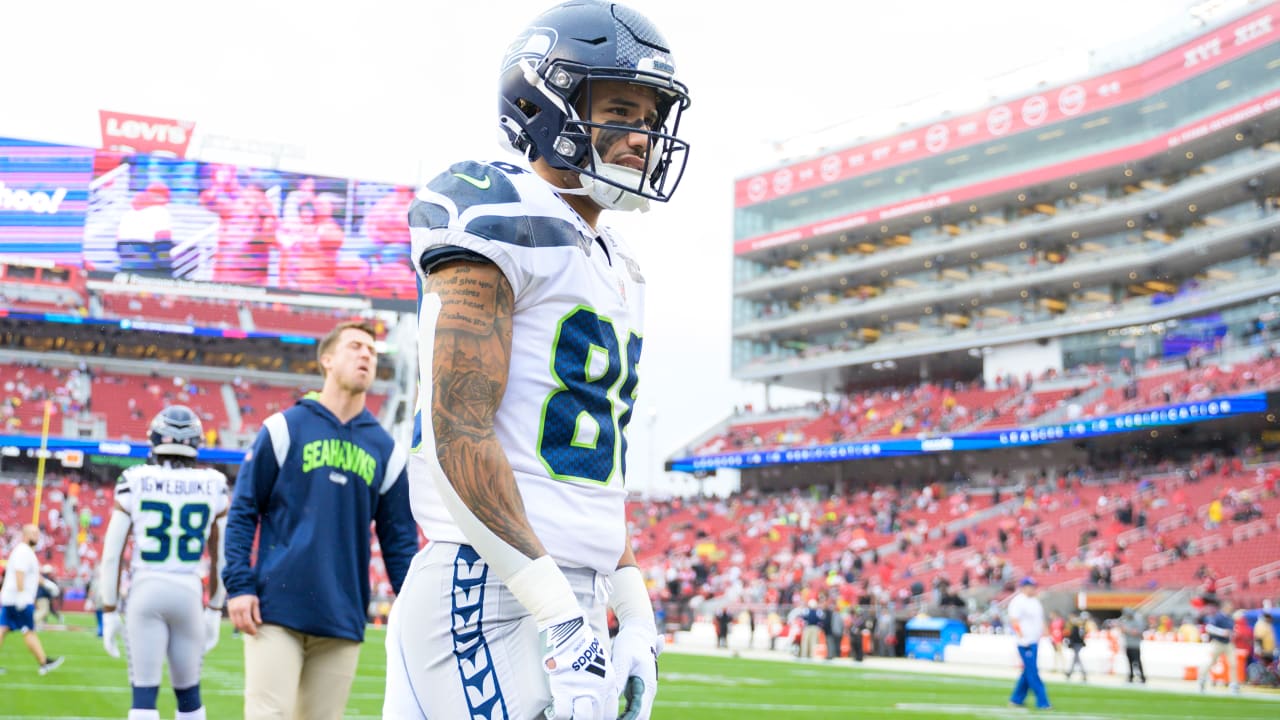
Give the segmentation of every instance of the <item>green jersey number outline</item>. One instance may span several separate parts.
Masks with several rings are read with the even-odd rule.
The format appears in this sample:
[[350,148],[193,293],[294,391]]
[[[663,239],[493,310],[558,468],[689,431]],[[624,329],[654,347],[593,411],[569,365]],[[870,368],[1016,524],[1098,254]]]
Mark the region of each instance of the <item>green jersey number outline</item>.
[[539,459],[551,478],[559,481],[610,484],[620,470],[625,479],[627,441],[625,433],[635,406],[642,336],[629,331],[625,348],[620,347],[613,321],[587,306],[577,305],[559,321],[550,358],[550,371],[558,386],[544,401],[540,419],[537,448]]
[[[150,563],[162,563],[168,561],[176,549],[176,555],[181,562],[188,563],[199,561],[204,550],[211,509],[209,503],[187,503],[179,505],[153,500],[143,500],[139,506],[140,512],[153,513],[157,520],[156,524],[144,526],[144,534],[155,542],[155,547],[148,549],[139,547],[141,560]],[[176,510],[180,532],[175,544],[170,532]]]

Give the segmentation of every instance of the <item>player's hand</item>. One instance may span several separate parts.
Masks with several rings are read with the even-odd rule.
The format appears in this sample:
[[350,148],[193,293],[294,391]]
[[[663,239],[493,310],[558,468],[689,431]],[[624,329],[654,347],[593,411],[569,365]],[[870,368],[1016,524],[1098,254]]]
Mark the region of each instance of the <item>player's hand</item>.
[[206,654],[212,650],[217,645],[220,636],[221,616],[221,609],[207,608],[204,611],[205,643],[203,652]]
[[544,647],[543,666],[548,675],[553,703],[543,713],[548,720],[616,720],[618,691],[613,668],[602,645],[583,616],[579,616],[553,625],[542,632]]
[[626,707],[619,720],[648,720],[651,714],[658,686],[657,659],[663,644],[662,638],[653,626],[638,622],[621,624],[613,642],[611,659],[616,670],[619,686],[615,695],[625,697]]
[[251,636],[255,636],[259,625],[263,624],[260,613],[258,596],[246,594],[237,596],[229,599],[227,606],[229,616],[234,625],[238,630]]
[[120,657],[120,652],[117,643],[117,639],[120,635],[123,627],[121,618],[118,611],[103,612],[103,642],[104,648],[108,655],[114,658]]

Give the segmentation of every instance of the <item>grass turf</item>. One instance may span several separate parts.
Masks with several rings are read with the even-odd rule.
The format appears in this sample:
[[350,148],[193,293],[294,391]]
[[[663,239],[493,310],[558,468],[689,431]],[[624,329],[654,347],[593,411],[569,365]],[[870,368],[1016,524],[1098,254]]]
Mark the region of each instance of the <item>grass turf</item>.
[[[653,716],[654,720],[815,720],[829,718],[945,718],[949,720],[1028,717],[1037,713],[1006,706],[1012,682],[1002,678],[966,677],[809,663],[739,659],[725,656],[686,655],[673,652],[663,655],[660,693]],[[35,663],[18,636],[10,634],[0,652],[0,666],[8,670],[0,678],[0,720],[23,718],[125,718],[131,700],[125,660],[107,657],[93,631],[93,618],[68,614],[69,630],[40,632],[48,653],[66,656],[66,664],[48,676],[39,676]],[[1270,720],[1280,716],[1277,697],[1233,697],[1220,689],[1208,695],[1089,685],[1049,683],[1053,712],[1045,717],[1076,720],[1132,720],[1225,718]],[[205,660],[201,691],[211,719],[239,718],[242,705],[243,667],[241,644],[224,622],[222,642]],[[381,630],[372,627],[364,644],[346,718],[379,718],[385,666]],[[166,677],[160,696],[161,717],[173,718],[175,704]]]

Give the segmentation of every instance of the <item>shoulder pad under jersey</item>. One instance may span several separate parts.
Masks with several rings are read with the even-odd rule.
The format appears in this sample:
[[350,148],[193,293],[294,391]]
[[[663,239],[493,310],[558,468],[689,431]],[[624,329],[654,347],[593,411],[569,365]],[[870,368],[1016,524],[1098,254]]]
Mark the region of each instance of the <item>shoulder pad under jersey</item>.
[[485,163],[466,161],[455,164],[434,179],[419,193],[409,211],[410,228],[438,229],[443,228],[456,229],[492,241],[529,248],[546,247],[584,246],[592,241],[574,214],[544,180],[528,170],[508,163]]

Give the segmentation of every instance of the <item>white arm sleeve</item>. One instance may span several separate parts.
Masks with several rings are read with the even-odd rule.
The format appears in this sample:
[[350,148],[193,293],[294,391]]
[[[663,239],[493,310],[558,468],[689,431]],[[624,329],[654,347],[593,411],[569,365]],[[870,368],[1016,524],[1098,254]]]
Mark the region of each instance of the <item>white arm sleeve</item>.
[[131,525],[131,520],[128,514],[116,508],[112,513],[105,537],[100,566],[100,592],[103,606],[117,607],[119,598],[119,583],[120,561],[128,536]]
[[656,623],[651,600],[642,574],[636,566],[627,566],[617,570],[611,577],[613,591],[609,600],[609,607],[613,609],[620,623],[638,622],[656,630]]
[[215,519],[214,531],[217,535],[216,551],[210,559],[210,595],[208,607],[220,609],[226,605],[226,589],[220,574],[225,566],[226,529],[227,519],[226,514],[222,514]]

